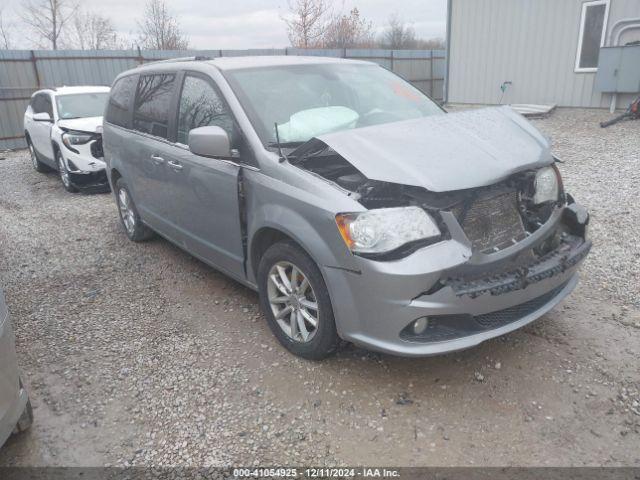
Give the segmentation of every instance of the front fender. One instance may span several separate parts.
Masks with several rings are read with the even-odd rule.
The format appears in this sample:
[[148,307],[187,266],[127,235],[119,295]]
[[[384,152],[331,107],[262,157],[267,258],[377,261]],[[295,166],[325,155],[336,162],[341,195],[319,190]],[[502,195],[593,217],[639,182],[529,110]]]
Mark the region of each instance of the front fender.
[[[358,264],[340,236],[335,220],[335,211],[331,201],[321,197],[322,189],[302,188],[262,175],[253,175],[249,183],[247,203],[247,216],[248,252],[253,251],[253,241],[260,230],[266,228],[277,230],[292,238],[305,250],[322,270],[328,267],[336,267],[349,270],[358,270]],[[247,272],[249,280],[256,281],[256,267],[249,262]]]

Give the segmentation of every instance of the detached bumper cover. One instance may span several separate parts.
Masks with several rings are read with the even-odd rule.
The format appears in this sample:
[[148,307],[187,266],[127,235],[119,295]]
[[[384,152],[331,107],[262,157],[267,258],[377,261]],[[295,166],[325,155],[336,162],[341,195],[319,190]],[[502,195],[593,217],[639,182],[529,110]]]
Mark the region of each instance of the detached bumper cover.
[[530,265],[524,266],[514,271],[483,279],[467,282],[460,280],[454,280],[448,283],[458,296],[468,295],[474,297],[487,293],[497,295],[525,288],[530,285],[557,275],[573,267],[585,258],[591,249],[592,243],[581,238],[572,236],[562,243],[560,247],[546,255],[541,259]]

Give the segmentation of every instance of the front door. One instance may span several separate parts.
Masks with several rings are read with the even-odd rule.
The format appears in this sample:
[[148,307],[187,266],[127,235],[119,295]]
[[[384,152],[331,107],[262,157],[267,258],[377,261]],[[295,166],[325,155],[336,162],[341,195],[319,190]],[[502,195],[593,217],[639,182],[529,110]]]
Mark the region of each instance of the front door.
[[41,160],[56,168],[51,139],[51,130],[54,119],[53,109],[51,96],[47,93],[39,93],[33,98],[31,106],[33,114],[38,113],[48,113],[51,119],[51,122],[41,121],[34,121],[32,118],[28,127],[32,143],[38,154]]
[[177,135],[177,143],[164,151],[168,187],[167,191],[171,196],[170,220],[179,229],[184,246],[187,250],[219,268],[238,277],[244,277],[242,239],[238,195],[238,176],[240,168],[237,164],[228,160],[202,157],[192,154],[187,147],[189,130],[210,124],[220,126],[229,133],[232,146],[237,146],[237,134],[232,117],[220,93],[209,77],[188,73],[184,77],[178,106]]

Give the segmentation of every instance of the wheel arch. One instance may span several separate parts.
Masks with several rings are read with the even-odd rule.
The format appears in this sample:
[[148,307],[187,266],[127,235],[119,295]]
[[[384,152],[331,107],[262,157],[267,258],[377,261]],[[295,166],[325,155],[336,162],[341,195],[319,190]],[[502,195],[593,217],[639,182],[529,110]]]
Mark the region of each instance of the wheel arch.
[[324,276],[324,269],[328,266],[340,266],[348,269],[357,268],[352,264],[353,260],[346,248],[339,244],[334,245],[310,223],[292,211],[288,211],[286,217],[290,222],[285,226],[279,222],[265,221],[249,235],[247,276],[250,281],[257,281],[257,275],[259,264],[263,254],[272,245],[280,241],[287,240],[292,242],[304,251],[316,264]]
[[123,177],[123,176],[118,169],[114,167],[108,170],[109,174],[108,176],[110,180],[112,189],[115,193],[115,186],[118,180]]
[[260,261],[265,252],[273,245],[282,241],[292,241],[301,248],[308,254],[307,250],[297,241],[292,237],[283,231],[279,229],[270,226],[266,226],[257,230],[254,234],[251,239],[249,257],[249,265],[254,276],[257,281],[257,272]]

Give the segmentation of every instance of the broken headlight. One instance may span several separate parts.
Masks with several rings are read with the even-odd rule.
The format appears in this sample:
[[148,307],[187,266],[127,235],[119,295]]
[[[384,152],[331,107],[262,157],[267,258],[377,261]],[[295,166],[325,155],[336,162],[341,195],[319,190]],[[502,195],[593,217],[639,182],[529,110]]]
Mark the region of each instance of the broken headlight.
[[534,192],[533,201],[536,205],[550,201],[555,202],[558,200],[560,189],[559,173],[552,165],[541,169],[536,172],[534,183]]
[[337,214],[336,221],[340,232],[349,249],[355,253],[372,254],[379,254],[393,251],[409,243],[439,237],[441,233],[435,221],[421,208],[414,206],[409,207],[389,208],[378,209],[355,213]]
[[92,140],[93,135],[81,132],[68,131],[62,134],[62,141],[65,146],[70,150],[76,153],[80,152],[73,146],[81,145],[85,144]]

